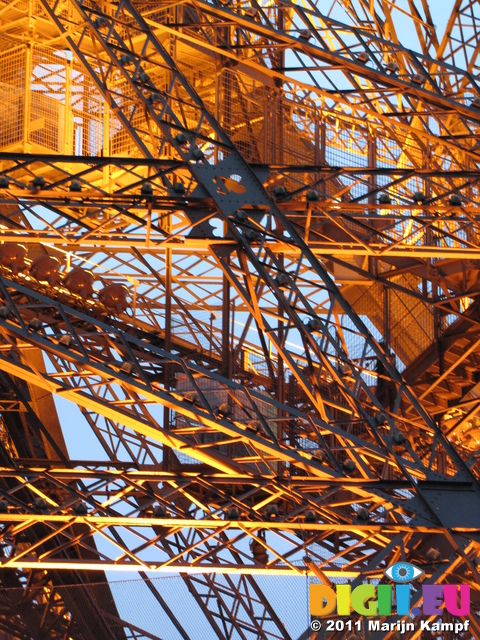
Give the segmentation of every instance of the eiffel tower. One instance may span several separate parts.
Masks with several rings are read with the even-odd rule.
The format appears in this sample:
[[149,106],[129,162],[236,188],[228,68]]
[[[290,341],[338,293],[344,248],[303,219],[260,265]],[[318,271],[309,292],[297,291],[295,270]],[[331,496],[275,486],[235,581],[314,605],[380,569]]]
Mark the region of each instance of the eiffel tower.
[[[381,582],[389,565],[404,560],[422,569],[424,584],[469,584],[471,592],[470,632],[441,638],[480,638],[480,257],[480,157],[479,4],[471,0],[440,2],[447,26],[437,29],[434,4],[423,0],[266,1],[262,0],[0,0],[0,637],[9,640],[177,640],[302,640],[328,637],[306,625],[293,635],[292,585]],[[114,576],[146,589],[153,604],[146,607],[132,594],[129,607],[119,602]],[[156,577],[177,575],[185,597],[180,604]],[[194,609],[209,633],[191,631]],[[394,630],[350,637],[399,638]],[[339,640],[350,635],[337,629],[328,638]],[[170,625],[151,631],[152,618]],[[421,590],[416,589],[411,606],[419,605]]]

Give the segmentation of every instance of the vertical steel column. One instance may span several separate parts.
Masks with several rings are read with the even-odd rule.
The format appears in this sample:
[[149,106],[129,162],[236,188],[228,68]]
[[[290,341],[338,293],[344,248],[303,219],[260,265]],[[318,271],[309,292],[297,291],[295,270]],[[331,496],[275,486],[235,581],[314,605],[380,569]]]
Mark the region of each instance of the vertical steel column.
[[[165,250],[165,331],[164,344],[167,351],[171,351],[172,337],[172,307],[171,303],[172,289],[172,249],[168,246]],[[164,375],[165,387],[168,391],[172,385],[172,368],[170,362],[165,362],[164,367]],[[170,470],[173,454],[169,447],[163,447],[163,470]],[[170,428],[171,410],[164,404],[163,420],[164,424],[164,428],[167,432]]]
[[222,304],[222,374],[229,379],[232,375],[233,365],[231,357],[230,342],[230,284],[228,279],[224,273],[222,280],[222,293],[223,297]]
[[32,71],[32,43],[26,44],[26,71],[25,76],[24,99],[24,107],[23,112],[24,112],[23,135],[23,148],[25,153],[30,153],[31,149],[31,145],[29,141],[30,135],[30,107],[31,101],[30,86],[30,82]]

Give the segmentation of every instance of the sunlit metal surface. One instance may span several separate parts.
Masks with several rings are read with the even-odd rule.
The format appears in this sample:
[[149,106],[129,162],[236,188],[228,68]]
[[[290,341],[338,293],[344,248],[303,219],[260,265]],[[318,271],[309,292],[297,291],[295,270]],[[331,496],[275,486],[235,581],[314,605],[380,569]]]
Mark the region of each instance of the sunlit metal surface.
[[[480,519],[480,312],[479,145],[478,4],[451,0],[438,30],[439,11],[425,1],[339,0],[330,3],[205,0],[165,3],[22,0],[0,2],[0,575],[4,589],[23,590],[24,612],[12,609],[13,595],[6,595],[0,625],[9,636],[90,639],[159,638],[120,617],[103,571],[139,573],[150,588],[149,575],[179,572],[215,637],[267,640],[292,638],[256,579],[261,576],[323,576],[327,580],[380,580],[387,565],[404,559],[424,569],[426,582],[468,583],[472,590],[471,635],[480,638]],[[159,592],[150,590],[182,639],[190,637]],[[68,414],[63,399],[81,410]],[[395,638],[393,632],[379,632],[374,638]],[[91,604],[102,588],[102,607]],[[74,598],[64,585],[77,585]]]

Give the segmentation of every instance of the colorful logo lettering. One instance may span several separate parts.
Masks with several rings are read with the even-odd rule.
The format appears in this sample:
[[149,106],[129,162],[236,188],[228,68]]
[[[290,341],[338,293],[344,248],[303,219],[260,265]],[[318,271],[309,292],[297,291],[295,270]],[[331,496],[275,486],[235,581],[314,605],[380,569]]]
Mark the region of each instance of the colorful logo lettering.
[[424,574],[424,571],[409,563],[405,562],[400,562],[392,565],[384,572],[385,576],[397,583],[408,583],[420,577]]
[[[376,586],[369,584],[359,585],[352,590],[350,584],[336,585],[335,589],[322,584],[309,584],[310,596],[310,611],[312,616],[319,617],[331,615],[336,611],[339,616],[350,616],[352,610],[358,614],[365,617],[397,615],[402,616],[411,615],[411,582],[424,574],[422,570],[412,564],[404,562],[399,562],[387,568],[385,575],[396,584],[380,584]],[[443,607],[453,616],[468,616],[470,612],[470,585],[437,584],[429,585],[423,584],[422,589],[423,606],[414,610],[414,614],[421,613],[426,616],[435,616],[442,615]]]

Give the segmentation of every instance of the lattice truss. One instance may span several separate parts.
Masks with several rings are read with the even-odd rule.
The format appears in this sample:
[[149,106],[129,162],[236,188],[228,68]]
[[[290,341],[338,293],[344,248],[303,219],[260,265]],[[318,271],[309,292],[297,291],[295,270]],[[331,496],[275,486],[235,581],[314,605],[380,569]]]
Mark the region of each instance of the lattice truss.
[[[314,576],[325,582],[381,580],[388,565],[403,558],[425,569],[425,582],[470,583],[472,594],[471,634],[480,638],[480,486],[480,374],[479,124],[478,3],[452,0],[445,32],[437,33],[427,0],[306,2],[241,0],[136,1],[0,0],[0,450],[1,628],[5,638],[158,638],[121,618],[102,572],[120,570],[143,576],[179,571],[215,638],[245,640],[293,637],[258,584],[258,576]],[[191,637],[161,594],[150,588],[181,639]],[[54,396],[70,401],[81,411],[55,411]],[[66,442],[61,426],[76,432]],[[91,454],[78,458],[85,441]],[[393,639],[394,631],[370,636]]]

